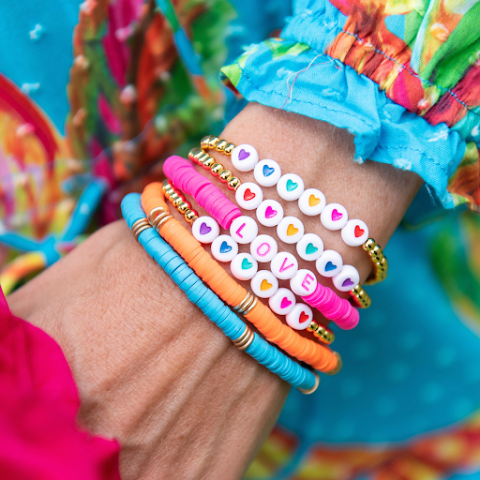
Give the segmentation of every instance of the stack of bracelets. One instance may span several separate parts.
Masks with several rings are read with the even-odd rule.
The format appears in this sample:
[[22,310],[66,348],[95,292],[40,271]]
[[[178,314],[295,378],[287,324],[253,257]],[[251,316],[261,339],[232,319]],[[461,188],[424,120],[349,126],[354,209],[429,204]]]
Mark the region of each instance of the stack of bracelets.
[[[322,315],[344,329],[354,328],[359,322],[359,309],[370,307],[371,299],[361,285],[358,270],[351,265],[345,265],[340,254],[334,250],[325,250],[322,239],[316,234],[306,233],[302,221],[298,217],[284,216],[284,209],[279,202],[264,197],[263,187],[276,187],[279,196],[286,201],[298,201],[299,211],[308,216],[319,216],[323,226],[330,230],[340,230],[343,241],[350,246],[362,246],[372,259],[373,272],[367,283],[372,284],[383,280],[387,276],[388,262],[381,249],[369,235],[368,226],[361,220],[349,219],[346,209],[338,203],[327,204],[325,196],[319,189],[306,188],[303,179],[295,174],[282,174],[278,162],[268,159],[260,160],[256,149],[247,143],[238,146],[213,136],[202,138],[201,148],[191,150],[188,156],[192,163],[178,156],[169,157],[162,166],[167,179],[163,184],[153,183],[145,188],[140,200],[138,194],[129,194],[122,203],[123,214],[138,241],[201,310],[220,327],[239,349],[244,350],[259,362],[304,393],[309,394],[316,390],[320,381],[316,370],[330,374],[338,373],[342,365],[340,355],[329,348],[335,337],[330,329],[314,321],[312,308],[316,308]],[[243,215],[240,209],[255,210],[257,221],[267,227],[275,227],[278,238],[285,244],[295,245],[299,257],[306,261],[315,262],[315,269],[321,276],[332,278],[335,289],[341,292],[349,292],[352,302],[340,297],[331,289],[319,283],[313,270],[299,269],[297,258],[289,252],[279,251],[279,243],[271,235],[259,235],[258,223],[251,217]],[[232,167],[241,172],[253,171],[256,182],[243,183],[207,152],[212,149],[231,157]],[[196,170],[194,164],[200,164],[235,192],[236,205],[211,181]],[[180,212],[191,227],[191,232],[170,215],[166,198]],[[232,276],[241,281],[250,281],[251,293],[238,284],[218,262],[229,263]],[[184,195],[190,195],[210,216],[199,216]],[[230,307],[255,326],[267,341],[254,332],[232,311]],[[314,334],[312,340],[299,335],[296,330],[306,330]],[[297,364],[278,349],[310,366],[313,370]],[[250,253],[239,253],[239,245],[249,245]],[[289,280],[290,288],[279,288],[279,280]],[[270,263],[270,270],[259,270],[259,264]],[[204,245],[210,245],[212,257],[205,249]],[[268,306],[258,299],[268,299]],[[286,323],[277,318],[284,315]],[[222,233],[222,228],[230,233]]]

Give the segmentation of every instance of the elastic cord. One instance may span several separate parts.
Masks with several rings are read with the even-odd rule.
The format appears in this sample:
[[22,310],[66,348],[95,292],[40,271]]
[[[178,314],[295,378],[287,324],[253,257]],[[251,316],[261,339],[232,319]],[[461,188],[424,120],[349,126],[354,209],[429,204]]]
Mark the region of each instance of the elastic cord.
[[[173,280],[188,297],[190,301],[198,306],[204,314],[222,330],[229,339],[235,341],[245,333],[247,326],[211,290],[204,285],[202,281],[176,252],[159,235],[157,231],[152,228],[141,232],[138,237],[139,242],[153,259],[170,275]],[[296,363],[256,334],[254,334],[252,343],[244,350],[253,358],[293,386],[305,391],[311,391],[318,382],[318,375]],[[140,194],[127,194],[121,205],[123,215],[130,229],[136,221],[146,218],[141,206]]]

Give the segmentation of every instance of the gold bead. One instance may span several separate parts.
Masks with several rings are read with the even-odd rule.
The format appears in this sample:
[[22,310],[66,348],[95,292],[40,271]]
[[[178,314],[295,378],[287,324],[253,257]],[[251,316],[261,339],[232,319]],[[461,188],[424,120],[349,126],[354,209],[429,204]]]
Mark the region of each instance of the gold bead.
[[190,149],[188,153],[188,159],[194,162],[196,162],[195,155],[198,149],[195,147],[191,149]]
[[211,156],[206,153],[207,152],[202,151],[202,152],[197,158],[197,162],[200,164],[202,164],[204,160]]
[[235,145],[233,143],[229,143],[225,146],[224,151],[224,153],[229,156],[230,156],[235,148]]
[[203,149],[207,149],[209,148],[208,144],[209,146],[210,135],[209,135],[202,137],[200,144],[201,142],[201,148]]
[[226,183],[232,176],[232,173],[228,170],[224,170],[219,174],[219,178],[222,183]]
[[369,238],[363,245],[364,250],[365,250],[368,252],[372,251],[375,247],[376,245],[375,241],[371,238]]
[[236,177],[231,177],[228,181],[228,188],[232,190],[236,190],[241,184],[241,181]]
[[218,163],[214,163],[210,168],[211,172],[213,176],[217,176],[224,170],[224,166],[223,165]]
[[185,201],[181,203],[177,206],[178,211],[183,214],[184,214],[188,211],[186,210],[190,210],[191,206],[192,205],[188,202]]
[[318,325],[315,321],[311,321],[310,325],[307,327],[307,331],[312,332],[313,332],[317,329]]
[[175,192],[172,187],[169,186],[165,191],[165,197],[166,195],[167,199],[170,199],[170,196],[175,193]]
[[198,218],[198,214],[196,211],[192,210],[187,210],[185,213],[185,218],[188,223],[192,223]]
[[228,143],[226,140],[222,139],[217,143],[215,148],[217,152],[223,153]]
[[337,359],[337,365],[334,370],[333,370],[329,372],[324,372],[328,375],[332,376],[337,374],[341,371],[343,364],[341,357],[337,352],[333,352]]
[[206,153],[201,149],[197,149],[194,155],[194,162],[197,163],[199,162],[199,158]]
[[174,191],[173,193],[169,195],[169,201],[173,204],[176,199],[180,198],[177,192]]
[[220,139],[216,136],[210,136],[210,138],[208,142],[208,148],[211,149],[215,149],[216,146]]
[[180,204],[185,202],[185,198],[181,195],[178,195],[178,198],[174,199],[173,204],[176,207],[178,207]]
[[207,158],[204,159],[202,163],[203,168],[208,169],[215,163],[215,159],[212,157],[208,155]]

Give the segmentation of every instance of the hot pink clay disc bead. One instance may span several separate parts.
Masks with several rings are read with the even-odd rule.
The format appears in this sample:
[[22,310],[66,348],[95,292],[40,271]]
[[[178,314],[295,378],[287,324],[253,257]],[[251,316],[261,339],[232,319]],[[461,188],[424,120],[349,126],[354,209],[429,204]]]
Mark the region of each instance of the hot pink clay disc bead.
[[306,303],[313,307],[318,309],[326,318],[332,320],[341,328],[347,330],[354,328],[358,324],[359,318],[359,312],[346,300],[339,297],[330,289],[318,283],[314,292],[310,295],[301,298],[306,302]]
[[223,228],[228,230],[234,219],[242,215],[241,210],[225,196],[218,187],[213,184],[208,178],[198,173],[190,162],[178,156],[171,156],[164,162],[163,169],[164,173],[171,181],[175,187],[194,197],[199,206],[205,209]]

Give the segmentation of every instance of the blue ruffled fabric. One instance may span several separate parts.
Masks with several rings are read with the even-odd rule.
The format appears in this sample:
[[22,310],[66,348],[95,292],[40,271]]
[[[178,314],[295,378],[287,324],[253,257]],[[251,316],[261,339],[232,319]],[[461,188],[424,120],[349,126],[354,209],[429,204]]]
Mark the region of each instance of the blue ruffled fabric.
[[[390,100],[375,82],[322,52],[338,31],[339,25],[343,25],[344,16],[333,6],[314,16],[302,14],[293,17],[282,34],[288,39],[270,39],[262,43],[253,45],[231,66],[224,68],[223,72],[245,99],[331,123],[338,127],[346,129],[355,136],[355,161],[361,163],[368,159],[415,172],[425,180],[433,197],[437,198],[445,208],[453,208],[454,204],[451,196],[447,191],[448,178],[454,173],[463,157],[466,145],[459,133],[442,124],[434,126]],[[319,22],[318,15],[324,15],[324,20]]]

